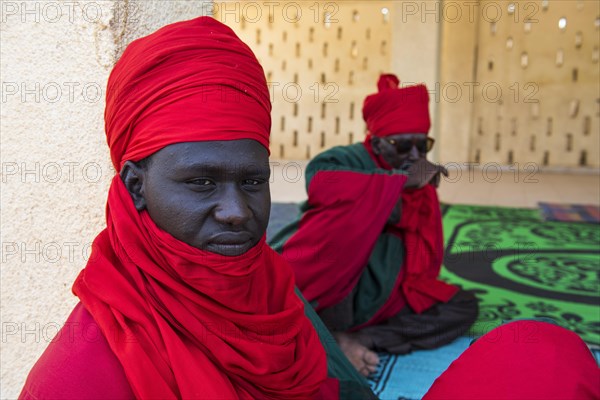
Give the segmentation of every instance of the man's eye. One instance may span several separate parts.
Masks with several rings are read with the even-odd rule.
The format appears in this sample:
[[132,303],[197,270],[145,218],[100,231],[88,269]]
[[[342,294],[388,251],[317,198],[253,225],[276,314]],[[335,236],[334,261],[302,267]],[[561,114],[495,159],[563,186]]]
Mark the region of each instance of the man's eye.
[[262,182],[260,180],[252,179],[247,179],[243,181],[244,186],[245,185],[256,186],[261,184]]
[[200,178],[201,179],[193,179],[186,182],[189,184],[191,184],[197,186],[209,186],[213,184],[213,182],[212,181],[208,179],[204,179]]

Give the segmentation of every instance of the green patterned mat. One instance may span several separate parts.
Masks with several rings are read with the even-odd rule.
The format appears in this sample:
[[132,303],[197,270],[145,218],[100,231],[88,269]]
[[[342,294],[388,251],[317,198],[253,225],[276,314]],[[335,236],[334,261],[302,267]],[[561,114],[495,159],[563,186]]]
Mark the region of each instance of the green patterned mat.
[[445,205],[443,220],[446,250],[442,279],[474,291],[480,300],[480,315],[470,334],[477,336],[489,331],[504,321],[521,318],[546,317],[577,333],[590,345],[600,347],[600,225],[592,224],[542,221],[538,209],[523,209],[477,206]]

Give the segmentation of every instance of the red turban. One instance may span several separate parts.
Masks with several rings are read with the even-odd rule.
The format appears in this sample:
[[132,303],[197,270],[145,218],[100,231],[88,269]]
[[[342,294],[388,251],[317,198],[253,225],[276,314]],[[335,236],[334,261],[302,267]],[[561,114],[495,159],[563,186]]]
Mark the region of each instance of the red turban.
[[392,74],[382,74],[378,82],[378,93],[370,95],[365,99],[363,106],[363,117],[371,136],[385,136],[404,133],[428,133],[431,125],[428,108],[429,97],[426,86],[422,84],[400,88],[398,78]]
[[240,40],[230,28],[208,16],[166,26],[152,34],[131,43],[115,66],[108,80],[105,116],[105,128],[113,164],[118,172],[126,160],[139,161],[168,145],[180,142],[221,140],[255,139],[268,149],[271,123],[270,115],[271,107],[267,85],[263,70],[250,48]]

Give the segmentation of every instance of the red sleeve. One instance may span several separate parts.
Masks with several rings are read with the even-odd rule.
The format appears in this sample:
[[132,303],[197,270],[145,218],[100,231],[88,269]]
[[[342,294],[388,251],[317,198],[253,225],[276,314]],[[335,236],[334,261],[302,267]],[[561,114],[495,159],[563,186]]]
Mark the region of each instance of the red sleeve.
[[75,400],[92,399],[133,399],[134,395],[127,380],[122,366],[108,345],[98,326],[88,312],[82,305],[78,304],[75,308],[62,328],[36,363],[30,372],[20,395],[18,399],[71,399]]

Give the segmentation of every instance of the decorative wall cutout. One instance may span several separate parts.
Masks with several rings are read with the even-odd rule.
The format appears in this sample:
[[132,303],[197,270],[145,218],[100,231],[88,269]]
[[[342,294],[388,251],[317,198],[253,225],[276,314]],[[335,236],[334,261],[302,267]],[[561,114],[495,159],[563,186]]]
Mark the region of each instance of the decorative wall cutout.
[[578,31],[575,36],[575,46],[577,49],[581,48],[583,41],[583,35],[581,31]]
[[566,29],[567,23],[567,19],[565,17],[561,17],[558,21],[558,28],[562,31],[564,31]]
[[531,117],[533,120],[537,120],[538,119],[540,115],[540,111],[539,102],[537,103],[532,103],[531,106]]
[[557,66],[560,67],[564,64],[564,52],[562,49],[558,49],[556,55],[556,61],[555,61]]
[[507,49],[511,50],[513,48],[514,42],[512,38],[512,37],[509,36],[507,39],[506,44]]
[[[600,57],[600,4],[596,1],[513,1],[481,0],[477,9],[484,10],[487,4],[502,6],[502,16],[492,21],[486,13],[475,13],[479,18],[476,88],[473,109],[469,160],[479,162],[520,163],[535,162],[547,166],[599,167],[600,100],[597,92]],[[333,146],[363,140],[365,127],[360,110],[365,96],[376,91],[378,73],[389,70],[392,56],[392,12],[398,10],[393,1],[349,2],[296,2],[298,13],[290,6],[286,21],[281,12],[284,2],[272,13],[263,6],[263,18],[235,18],[228,14],[220,18],[235,30],[252,48],[263,65],[272,90],[273,110],[272,153],[274,157],[301,159]],[[567,153],[565,142],[567,133],[571,134],[571,151]],[[447,105],[442,101],[437,105],[442,108]],[[464,52],[473,52],[473,48],[465,48]]]
[[529,64],[529,57],[527,52],[523,52],[521,55],[521,67],[526,69]]
[[575,99],[571,101],[569,105],[569,116],[572,118],[576,118],[578,114],[579,110],[580,102],[578,99]]
[[588,135],[590,134],[591,124],[591,117],[589,116],[585,116],[584,121],[583,134],[587,136]]
[[587,165],[587,152],[586,150],[582,150],[580,156],[579,166],[584,167],[588,166]]
[[[477,61],[483,68],[476,68],[479,86],[501,87],[502,95],[497,98],[484,91],[475,92],[473,124],[470,140],[470,161],[525,164],[531,162],[546,166],[573,167],[600,167],[600,100],[598,96],[600,49],[600,1],[543,1],[521,2],[506,2],[505,15],[491,23],[483,17],[479,22],[483,28],[479,30]],[[482,0],[480,6],[484,8],[498,3],[491,0]]]

